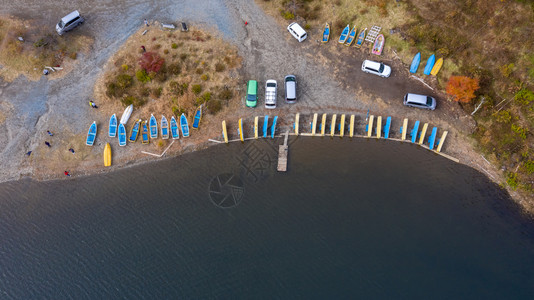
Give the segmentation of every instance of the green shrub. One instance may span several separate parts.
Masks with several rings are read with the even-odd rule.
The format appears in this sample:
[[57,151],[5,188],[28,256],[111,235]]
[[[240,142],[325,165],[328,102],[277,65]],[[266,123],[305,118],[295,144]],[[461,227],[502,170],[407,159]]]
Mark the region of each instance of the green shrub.
[[121,99],[121,103],[126,106],[133,104],[135,107],[139,107],[143,106],[146,102],[146,100],[141,98],[138,98],[134,96],[126,96]]
[[196,94],[196,95],[200,94],[200,93],[202,90],[202,86],[199,84],[194,84],[196,85],[192,85],[192,92]]
[[514,190],[518,187],[519,184],[518,179],[517,173],[512,172],[507,175],[507,179],[506,181],[509,186]]
[[203,74],[201,77],[201,78],[203,81],[207,81],[208,79],[208,75],[207,74]]
[[184,94],[188,87],[188,85],[187,83],[183,83],[181,84],[175,81],[171,81],[173,82],[170,82],[169,87],[170,91],[175,94],[180,95],[180,96]]
[[534,161],[532,160],[527,160],[523,165],[523,167],[525,171],[528,175],[532,175],[530,174],[534,173]]
[[189,54],[183,53],[181,54],[180,55],[180,59],[183,61],[187,59],[188,55]]
[[150,77],[145,70],[141,69],[141,70],[136,71],[136,77],[140,82],[145,83],[151,81],[151,79]]
[[129,67],[127,64],[122,64],[122,68],[124,71],[128,71]]
[[167,74],[165,73],[157,73],[156,75],[155,73],[154,79],[155,79],[159,82],[165,82],[167,79]]
[[169,50],[168,49],[164,49],[163,53],[166,54],[170,53],[169,52]]
[[292,13],[288,11],[282,10],[280,10],[281,15],[284,19],[289,20],[291,20],[295,18],[295,15]]
[[146,87],[142,88],[141,87],[140,93],[142,96],[147,97],[149,96],[151,91],[150,88]]
[[174,43],[172,43],[171,46],[172,49],[177,49],[178,48],[178,44]]
[[524,106],[528,106],[533,100],[534,102],[534,93],[530,90],[525,88],[521,88],[515,95],[514,98],[517,103]]
[[179,75],[181,72],[181,67],[180,65],[175,63],[176,64],[172,64],[167,67],[168,72],[174,75]]
[[215,67],[215,71],[217,72],[221,72],[225,70],[225,65],[221,63],[216,63]]
[[219,98],[223,100],[228,100],[232,98],[233,96],[233,94],[231,90],[229,89],[223,89],[219,94]]
[[508,78],[511,74],[513,71],[515,66],[514,63],[509,63],[511,64],[506,64],[499,67],[500,71],[503,76]]
[[201,68],[197,68],[195,71],[195,73],[199,75],[203,73],[205,71]]
[[202,96],[204,103],[205,103],[211,100],[211,92],[206,92],[205,93],[204,92]]
[[304,29],[309,30],[311,29],[311,25],[308,23],[306,23],[304,27]]
[[185,110],[175,105],[171,108],[172,110],[172,111],[175,116],[179,116],[183,113],[185,113]]
[[528,132],[528,129],[515,124],[512,124],[511,127],[512,131],[517,135],[523,139],[523,140],[526,139],[526,136]]
[[222,108],[222,102],[219,100],[212,100],[214,101],[210,101],[207,108],[208,108],[208,112],[213,115],[214,115],[219,112]]
[[112,97],[116,97],[116,84],[113,82],[108,82],[106,86],[106,95],[111,98]]
[[496,113],[495,116],[497,122],[502,123],[508,123],[511,121],[512,117],[509,111],[505,110],[503,110],[501,111]]
[[116,87],[118,87],[120,89],[124,90],[133,85],[133,80],[132,76],[125,74],[119,74],[116,78]]
[[162,87],[157,87],[159,88],[155,88],[152,90],[152,94],[155,98],[159,98],[161,96],[163,88],[162,90]]

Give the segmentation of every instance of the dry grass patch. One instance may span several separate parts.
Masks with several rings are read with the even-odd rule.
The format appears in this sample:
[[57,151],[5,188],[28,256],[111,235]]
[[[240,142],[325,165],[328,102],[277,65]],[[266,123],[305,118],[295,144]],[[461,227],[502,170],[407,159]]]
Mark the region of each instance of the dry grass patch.
[[[60,36],[51,30],[46,30],[36,25],[31,21],[18,19],[11,17],[0,17],[0,63],[3,67],[0,71],[0,76],[9,82],[20,75],[24,75],[32,80],[36,80],[40,77],[45,66],[58,66],[65,67],[63,71],[53,73],[52,77],[58,77],[66,75],[70,69],[71,70],[78,53],[88,51],[93,41],[91,38],[74,33],[70,33],[64,36]],[[19,40],[20,36],[24,41]]]

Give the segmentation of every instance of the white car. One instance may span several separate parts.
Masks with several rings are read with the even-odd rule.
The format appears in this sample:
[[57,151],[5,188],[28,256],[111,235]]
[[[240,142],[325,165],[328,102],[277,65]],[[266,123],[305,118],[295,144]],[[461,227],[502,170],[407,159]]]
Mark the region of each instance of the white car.
[[368,73],[380,76],[386,78],[390,76],[391,72],[391,68],[388,66],[382,63],[369,60],[365,60],[362,64],[362,71]]
[[300,42],[304,41],[307,37],[307,33],[306,32],[298,23],[294,22],[295,23],[291,23],[287,28],[287,29],[290,33],[292,35]]
[[276,80],[266,80],[265,95],[265,108],[269,109],[273,109],[276,108],[277,96],[277,84]]

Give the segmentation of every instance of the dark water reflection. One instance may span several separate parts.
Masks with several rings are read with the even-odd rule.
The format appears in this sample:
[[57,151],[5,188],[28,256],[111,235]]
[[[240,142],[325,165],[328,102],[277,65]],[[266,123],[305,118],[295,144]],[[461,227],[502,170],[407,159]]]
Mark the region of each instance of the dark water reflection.
[[360,298],[530,298],[534,293],[534,226],[525,220],[505,194],[479,173],[411,145],[380,141],[299,138],[290,145],[289,173],[276,173],[276,143],[264,141],[218,146],[201,152],[108,174],[57,182],[20,181],[0,185],[0,267],[1,271],[0,292],[7,298],[76,298],[203,298],[207,297]]

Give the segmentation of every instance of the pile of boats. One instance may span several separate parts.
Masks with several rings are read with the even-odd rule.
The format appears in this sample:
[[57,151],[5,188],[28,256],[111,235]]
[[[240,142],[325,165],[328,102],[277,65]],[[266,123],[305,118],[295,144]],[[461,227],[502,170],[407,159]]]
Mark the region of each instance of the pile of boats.
[[[130,118],[133,111],[133,105],[129,105],[123,113],[119,121],[115,113],[110,117],[108,135],[112,138],[118,137],[119,146],[126,146],[127,142],[135,142],[141,134],[142,144],[149,144],[150,140],[158,138],[158,132],[162,139],[180,139],[180,130],[183,138],[190,135],[188,119],[183,112],[178,121],[173,115],[169,123],[166,117],[162,114],[159,124],[159,132],[158,129],[158,123],[155,116],[152,113],[149,120],[145,120],[137,119],[132,125],[129,136],[127,138],[127,131],[125,126]],[[97,125],[94,121],[87,132],[86,145],[93,146],[97,135]],[[202,105],[196,111],[194,118],[192,128],[198,129],[202,115]],[[107,142],[104,153],[104,160],[106,166],[111,164],[111,150]]]
[[[435,56],[436,55],[432,54],[427,61],[427,62],[423,71],[424,75],[431,75],[436,76],[437,74],[440,70],[443,64],[443,58],[439,58],[436,62],[435,57]],[[414,57],[411,64],[410,68],[410,72],[412,73],[416,73],[418,69],[421,59],[421,54],[419,51]]]
[[[361,48],[366,36],[367,28],[363,28],[358,32],[356,26],[353,26],[351,30],[349,23],[343,30],[339,38],[338,43],[343,44],[346,46],[350,46],[352,45],[357,48]],[[379,34],[374,41],[373,46],[371,50],[372,54],[381,55],[384,47],[385,42],[385,38],[383,34]],[[328,43],[331,31],[330,26],[327,22],[324,27],[323,34],[322,43]]]

